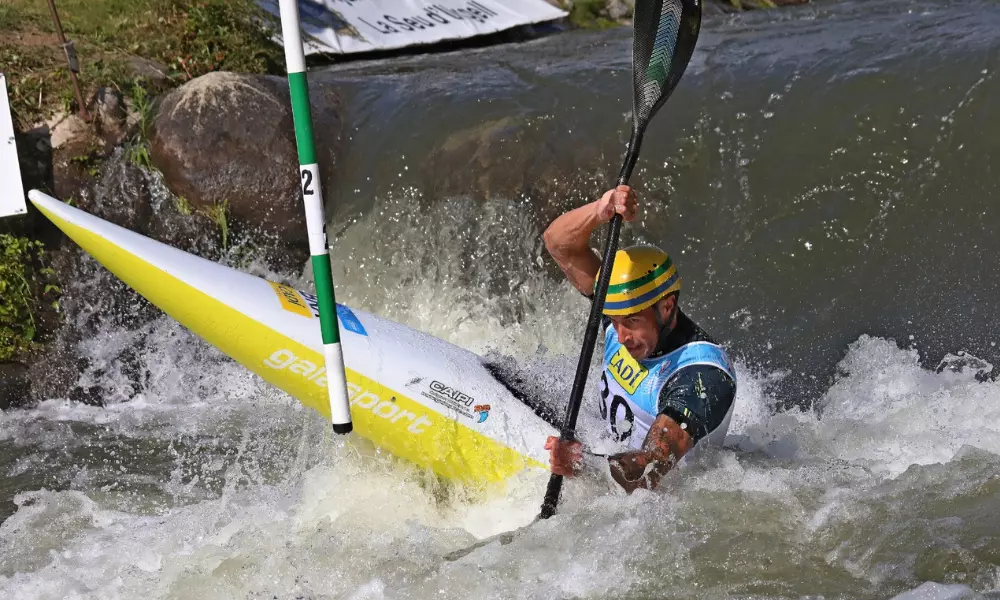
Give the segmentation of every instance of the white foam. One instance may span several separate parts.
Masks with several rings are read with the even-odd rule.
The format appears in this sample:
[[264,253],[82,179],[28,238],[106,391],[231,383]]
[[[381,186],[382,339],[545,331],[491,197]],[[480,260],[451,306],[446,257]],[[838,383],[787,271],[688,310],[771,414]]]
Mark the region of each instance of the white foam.
[[[275,597],[413,598],[661,596],[665,579],[678,596],[711,598],[739,595],[755,584],[779,596],[785,588],[766,587],[777,572],[804,570],[803,578],[838,577],[832,588],[848,595],[884,597],[883,582],[914,582],[913,557],[900,557],[886,541],[901,535],[923,548],[938,539],[918,536],[927,527],[881,521],[880,511],[936,482],[960,477],[979,460],[968,448],[1000,454],[1000,384],[975,380],[975,369],[935,373],[920,367],[917,354],[884,339],[862,337],[849,348],[839,368],[845,373],[812,408],[776,413],[766,389],[777,375],[738,363],[739,393],[725,449],[706,450],[666,477],[661,491],[624,496],[599,469],[565,485],[557,516],[529,527],[509,545],[491,544],[453,563],[441,557],[478,539],[529,523],[538,511],[546,476],[514,481],[504,493],[481,494],[443,484],[361,441],[333,436],[324,422],[164,317],[134,332],[107,324],[86,347],[93,364],[82,380],[110,389],[109,406],[97,409],[52,398],[35,410],[0,413],[0,440],[23,454],[4,476],[21,478],[58,469],[50,457],[64,457],[68,491],[33,489],[17,496],[18,512],[0,526],[0,588],[5,598],[268,598]],[[511,299],[474,287],[495,285],[487,255],[463,263],[463,248],[498,243],[486,229],[460,232],[440,212],[427,222],[401,204],[363,225],[347,229],[341,244],[360,249],[336,274],[339,298],[480,352],[492,349],[517,357],[527,371],[543,375],[558,399],[567,397],[587,301],[533,269],[507,286]],[[142,336],[147,377],[137,398],[115,357]],[[525,228],[512,243],[525,244],[538,234],[512,209],[498,220]],[[133,451],[93,462],[86,453],[122,440]],[[902,476],[913,465],[952,464],[956,472]],[[585,432],[601,427],[593,401],[586,401],[580,420]],[[816,579],[801,595],[823,593],[824,582]],[[392,257],[376,264],[360,256]]]
[[[842,365],[848,374],[825,394],[817,410],[774,414],[764,391],[766,380],[738,364],[741,385],[730,440],[743,449],[711,450],[666,478],[663,491],[625,496],[598,474],[566,483],[558,516],[530,527],[509,545],[491,544],[451,564],[440,557],[476,539],[529,522],[537,510],[545,480],[516,482],[507,493],[485,497],[440,484],[369,446],[347,444],[304,416],[289,431],[267,426],[234,431],[240,457],[233,463],[207,453],[202,461],[221,461],[222,494],[183,494],[183,477],[168,485],[182,501],[152,510],[120,510],[120,503],[96,493],[36,491],[18,496],[19,511],[0,527],[0,584],[11,598],[200,598],[209,590],[216,597],[320,596],[365,598],[602,596],[626,590],[652,593],[666,571],[678,593],[707,597],[726,596],[726,581],[704,581],[698,570],[706,552],[727,554],[725,539],[755,532],[774,543],[812,544],[871,515],[856,504],[878,498],[881,483],[898,476],[908,463],[958,460],[962,444],[995,449],[992,425],[985,419],[962,424],[930,415],[965,415],[960,400],[974,403],[979,414],[989,414],[996,401],[996,384],[978,382],[968,373],[932,373],[919,368],[916,356],[884,340],[863,338],[851,347]],[[877,554],[868,558],[844,547],[827,558],[858,577],[880,582]],[[37,419],[95,419],[100,409],[45,406]],[[259,471],[274,451],[286,453],[284,473],[268,477]],[[190,434],[204,426],[220,435],[227,420],[180,420]],[[926,438],[942,426],[941,436],[957,438],[944,449],[927,447]],[[209,396],[198,398],[193,413],[208,413]],[[260,400],[236,395],[235,404],[252,406]],[[116,406],[103,419],[127,419]],[[876,449],[869,457],[857,451],[864,442]],[[139,408],[138,413],[155,412],[155,401]],[[743,499],[734,514],[733,496]],[[742,578],[737,568],[728,577]]]
[[982,595],[977,593],[967,586],[959,584],[941,584],[933,582],[927,582],[914,589],[896,596],[891,600],[972,600],[984,598]]
[[[518,203],[503,199],[482,204],[461,198],[428,206],[413,190],[402,190],[378,199],[373,208],[345,229],[332,246],[334,277],[340,301],[426,332],[481,354],[492,348],[520,357],[532,355],[540,350],[570,355],[577,355],[590,303],[568,284],[556,286],[544,275],[540,227]],[[312,280],[307,268],[303,283]],[[503,261],[517,260],[515,265]]]

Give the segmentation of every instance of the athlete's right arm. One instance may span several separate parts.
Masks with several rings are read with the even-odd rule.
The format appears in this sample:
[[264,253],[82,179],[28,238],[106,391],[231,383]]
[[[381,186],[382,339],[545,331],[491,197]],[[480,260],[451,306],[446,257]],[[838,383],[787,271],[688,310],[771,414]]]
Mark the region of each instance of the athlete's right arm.
[[600,268],[600,259],[589,246],[589,239],[594,230],[602,224],[610,221],[614,214],[621,214],[626,222],[634,220],[637,210],[636,194],[627,186],[619,186],[603,194],[601,199],[572,210],[555,219],[544,232],[543,237],[547,250],[573,285],[583,294],[588,296],[593,294],[594,282]]

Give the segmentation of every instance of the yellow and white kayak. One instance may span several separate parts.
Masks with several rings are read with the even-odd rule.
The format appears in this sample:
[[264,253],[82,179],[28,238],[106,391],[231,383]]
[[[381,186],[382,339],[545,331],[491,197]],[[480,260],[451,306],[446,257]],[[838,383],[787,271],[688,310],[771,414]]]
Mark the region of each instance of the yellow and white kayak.
[[[501,481],[527,469],[546,468],[545,438],[558,432],[518,399],[484,367],[478,355],[426,334],[376,316],[337,305],[355,432],[386,450],[449,479],[478,484]],[[329,418],[329,412],[323,350],[315,297],[309,293],[253,276],[173,248],[69,206],[34,189],[28,197],[45,216],[121,280],[177,321],[270,383]]]

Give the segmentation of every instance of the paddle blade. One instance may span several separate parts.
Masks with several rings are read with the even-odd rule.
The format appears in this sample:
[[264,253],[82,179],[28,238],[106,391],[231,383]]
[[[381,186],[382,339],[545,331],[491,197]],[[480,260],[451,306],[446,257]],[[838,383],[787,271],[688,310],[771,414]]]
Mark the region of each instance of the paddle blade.
[[637,0],[633,21],[634,30],[633,37],[633,126],[635,131],[642,131],[656,112],[667,99],[680,80],[694,51],[701,24],[701,0]]

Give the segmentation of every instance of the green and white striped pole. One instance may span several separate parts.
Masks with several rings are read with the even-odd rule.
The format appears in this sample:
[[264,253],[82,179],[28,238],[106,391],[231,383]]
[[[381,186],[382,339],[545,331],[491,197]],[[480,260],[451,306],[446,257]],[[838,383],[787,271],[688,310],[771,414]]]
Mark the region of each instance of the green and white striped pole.
[[315,152],[304,54],[301,35],[297,0],[280,0],[280,11],[283,40],[300,168],[300,182],[306,217],[313,274],[318,300],[333,430],[340,435],[352,432],[352,426],[342,349],[340,343],[335,300],[325,222],[325,215],[320,176]]

